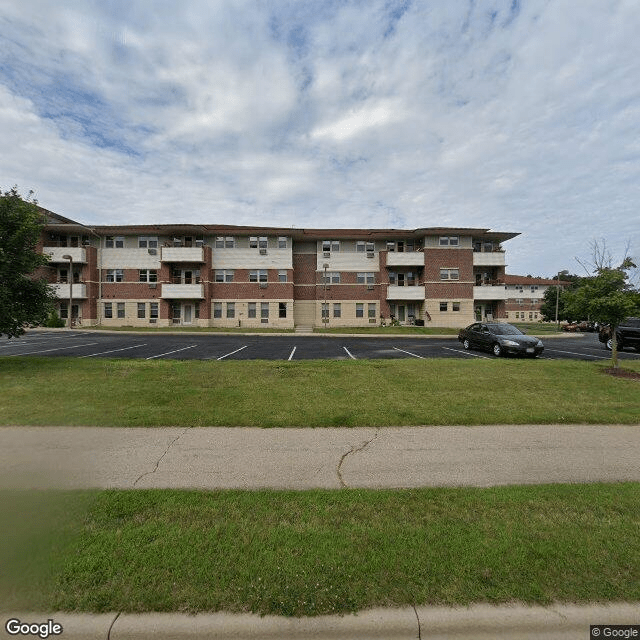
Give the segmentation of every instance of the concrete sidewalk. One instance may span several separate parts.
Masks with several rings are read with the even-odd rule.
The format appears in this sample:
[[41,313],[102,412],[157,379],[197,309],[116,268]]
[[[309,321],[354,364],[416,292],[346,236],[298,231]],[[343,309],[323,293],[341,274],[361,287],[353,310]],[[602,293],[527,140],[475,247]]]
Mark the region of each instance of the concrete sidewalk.
[[640,426],[574,425],[347,428],[106,428],[84,427],[0,427],[0,486],[47,488],[230,488],[251,489],[266,488],[293,489],[363,487],[483,486],[567,482],[640,481]]
[[353,615],[310,618],[293,618],[221,613],[192,615],[178,614],[102,614],[96,615],[57,613],[49,614],[2,614],[2,628],[0,638],[16,638],[4,629],[8,618],[16,618],[24,623],[42,623],[50,619],[62,626],[62,634],[57,636],[66,640],[187,640],[191,639],[240,640],[406,640],[426,639],[433,640],[588,640],[590,625],[613,624],[619,625],[640,624],[640,607],[636,604],[617,603],[608,605],[559,605],[539,607],[475,605],[467,608],[423,607],[396,609],[373,609]]

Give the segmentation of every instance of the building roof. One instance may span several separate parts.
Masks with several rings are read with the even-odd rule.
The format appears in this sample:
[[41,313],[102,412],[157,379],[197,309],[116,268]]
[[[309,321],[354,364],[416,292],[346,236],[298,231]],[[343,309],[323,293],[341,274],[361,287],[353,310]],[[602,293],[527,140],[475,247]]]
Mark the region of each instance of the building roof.
[[[549,279],[538,277],[505,274],[503,277],[505,284],[510,285],[545,285],[543,286],[557,285],[559,280],[555,279]],[[559,284],[565,286],[572,284],[570,282],[561,280]]]

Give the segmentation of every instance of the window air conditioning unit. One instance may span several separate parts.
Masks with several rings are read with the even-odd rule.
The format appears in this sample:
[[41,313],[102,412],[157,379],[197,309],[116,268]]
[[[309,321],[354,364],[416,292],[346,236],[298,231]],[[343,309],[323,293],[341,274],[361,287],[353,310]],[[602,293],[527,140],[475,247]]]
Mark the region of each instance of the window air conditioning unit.
[[372,290],[374,289],[374,285],[372,284],[368,284],[367,287],[368,290]]
[[182,245],[182,240],[177,238],[174,238],[173,243],[174,247],[181,247]]
[[268,318],[261,318],[261,323],[268,323]]
[[330,252],[323,252],[323,257],[326,258],[330,258],[331,254]]
[[196,240],[195,243],[196,247],[201,248],[203,247],[204,243],[204,241],[202,240]]
[[260,255],[267,255],[267,249],[263,248],[259,250]]
[[149,283],[149,288],[152,289],[156,289],[157,287],[157,283]]
[[259,288],[267,288],[268,283],[266,282],[260,282],[259,284]]
[[157,323],[157,319],[154,318],[149,320],[150,324],[155,324]]
[[370,324],[374,324],[376,323],[376,319],[374,318],[369,318],[369,322]]
[[373,258],[374,256],[374,252],[367,252],[367,258]]
[[149,248],[151,249],[148,249],[148,254],[151,255],[157,255],[157,249],[153,248]]

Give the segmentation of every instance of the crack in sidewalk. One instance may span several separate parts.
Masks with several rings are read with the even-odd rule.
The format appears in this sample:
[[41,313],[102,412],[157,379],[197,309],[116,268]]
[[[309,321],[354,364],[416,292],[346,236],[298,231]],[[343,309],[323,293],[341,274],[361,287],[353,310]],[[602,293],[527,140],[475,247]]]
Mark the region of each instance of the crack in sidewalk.
[[342,465],[347,456],[351,454],[357,453],[362,451],[378,437],[379,433],[379,429],[376,429],[375,435],[369,440],[364,442],[360,447],[356,448],[352,446],[349,450],[342,455],[339,462],[336,470],[338,478],[341,488],[348,488],[348,485],[344,481],[341,470]]
[[416,607],[412,603],[412,607],[416,616],[417,621],[418,625],[418,640],[421,640],[421,625],[418,613]]
[[134,488],[137,484],[143,477],[154,474],[158,469],[162,459],[166,456],[170,449],[191,427],[186,427],[167,447],[163,453],[156,462],[154,469],[150,471],[142,473],[135,481],[133,484]]
[[111,632],[117,620],[121,614],[123,612],[119,611],[116,615],[111,624],[108,630],[106,640],[110,640],[111,636]]

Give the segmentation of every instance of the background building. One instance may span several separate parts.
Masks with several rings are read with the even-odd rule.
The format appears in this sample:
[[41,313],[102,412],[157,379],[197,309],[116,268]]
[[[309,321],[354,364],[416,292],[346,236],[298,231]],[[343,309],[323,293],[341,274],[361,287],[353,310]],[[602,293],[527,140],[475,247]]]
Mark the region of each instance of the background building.
[[[40,249],[51,257],[46,273],[59,298],[59,315],[85,325],[124,326],[202,326],[291,328],[295,326],[364,326],[393,323],[461,327],[481,318],[508,319],[507,299],[512,296],[506,285],[504,242],[518,235],[481,229],[432,227],[413,230],[379,229],[305,229],[219,225],[157,225],[89,227],[48,211]],[[73,299],[69,310],[70,286]]]

